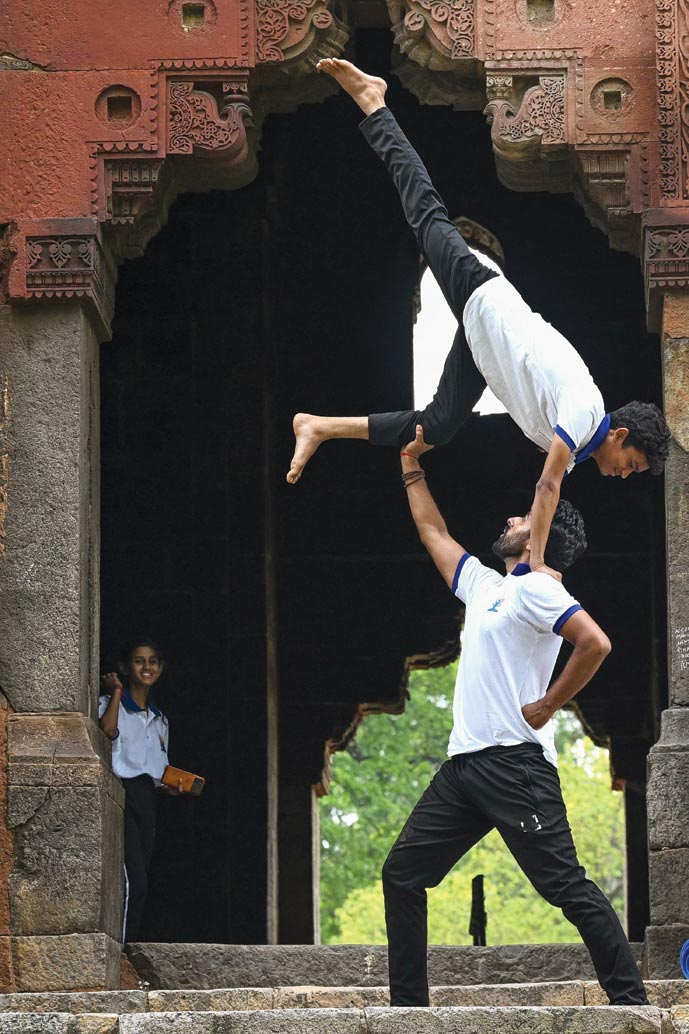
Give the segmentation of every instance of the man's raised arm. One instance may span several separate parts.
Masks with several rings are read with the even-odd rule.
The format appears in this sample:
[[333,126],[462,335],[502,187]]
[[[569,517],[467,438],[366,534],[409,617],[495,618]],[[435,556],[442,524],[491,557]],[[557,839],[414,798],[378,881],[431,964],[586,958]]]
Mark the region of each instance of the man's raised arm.
[[415,440],[401,451],[402,476],[407,492],[411,513],[421,540],[447,584],[452,587],[454,576],[461,558],[467,551],[449,535],[446,524],[435,503],[425,482],[425,476],[419,462],[419,457],[433,447],[424,443],[422,426],[417,424]]

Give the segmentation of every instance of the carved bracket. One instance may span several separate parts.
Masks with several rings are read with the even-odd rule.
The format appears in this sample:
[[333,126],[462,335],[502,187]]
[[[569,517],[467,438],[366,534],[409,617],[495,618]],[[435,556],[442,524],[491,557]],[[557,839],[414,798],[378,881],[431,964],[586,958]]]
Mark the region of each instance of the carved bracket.
[[645,282],[649,329],[660,333],[661,327],[663,294],[671,289],[689,289],[689,208],[653,210],[644,213],[644,240],[643,247]]
[[612,247],[640,255],[640,204],[634,206],[632,199],[633,193],[632,184],[640,180],[642,146],[609,145],[604,149],[579,149],[571,156],[576,168],[576,176],[573,185],[575,195],[583,207],[590,222],[608,236]]
[[529,161],[547,149],[562,149],[566,142],[565,73],[538,75],[538,82],[521,91],[517,87],[517,77],[501,74],[487,76],[487,93],[489,100],[484,112],[491,127],[491,137],[496,155],[514,161]]
[[168,117],[167,154],[191,155],[195,153],[213,154],[233,163],[242,162],[246,157],[248,149],[246,130],[246,123],[251,121],[251,111],[248,104],[248,93],[246,80],[237,79],[230,82],[220,82],[225,101],[219,105],[212,93],[198,87],[193,80],[170,81],[168,85]]
[[81,300],[89,312],[97,332],[102,339],[110,337],[110,324],[114,309],[115,267],[104,246],[100,228],[95,219],[79,218],[75,219],[32,220],[13,226],[10,246],[15,258],[10,267],[8,281],[8,293],[12,301],[20,302]]
[[[335,27],[336,22],[328,7],[327,0],[256,0],[257,47],[258,63],[291,62],[300,58],[309,50],[319,50],[318,41],[328,36]],[[317,56],[326,56],[326,51]]]
[[472,73],[476,56],[475,23],[475,6],[473,0],[387,0],[395,41],[403,54],[407,55],[417,64],[435,71],[459,71],[462,63],[469,64],[466,71]]

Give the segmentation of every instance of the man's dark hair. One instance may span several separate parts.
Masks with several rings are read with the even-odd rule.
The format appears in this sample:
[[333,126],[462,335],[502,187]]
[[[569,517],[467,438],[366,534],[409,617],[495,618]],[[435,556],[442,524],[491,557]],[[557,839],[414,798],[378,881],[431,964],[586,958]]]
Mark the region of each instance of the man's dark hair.
[[546,546],[544,558],[547,565],[560,572],[564,571],[583,555],[587,547],[583,518],[577,509],[567,500],[561,499],[558,504],[551,526]]
[[632,446],[643,452],[648,460],[650,472],[656,475],[662,474],[668,453],[671,433],[662,413],[655,404],[633,401],[612,412],[610,426],[614,429],[621,427],[627,428],[629,433],[622,447]]

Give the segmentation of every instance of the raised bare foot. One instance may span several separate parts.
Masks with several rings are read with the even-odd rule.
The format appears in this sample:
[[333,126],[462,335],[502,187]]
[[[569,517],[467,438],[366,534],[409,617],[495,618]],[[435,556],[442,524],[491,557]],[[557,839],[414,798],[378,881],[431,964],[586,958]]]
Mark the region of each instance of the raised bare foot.
[[296,484],[300,477],[306,464],[325,439],[325,435],[319,431],[319,417],[308,414],[299,413],[294,417],[293,424],[296,441],[295,451],[291,462],[290,469],[286,477],[287,483]]
[[345,60],[334,58],[323,58],[317,64],[317,69],[331,75],[355,101],[366,115],[370,115],[376,110],[385,106],[385,95],[387,88],[387,83],[381,78],[366,74],[350,62]]

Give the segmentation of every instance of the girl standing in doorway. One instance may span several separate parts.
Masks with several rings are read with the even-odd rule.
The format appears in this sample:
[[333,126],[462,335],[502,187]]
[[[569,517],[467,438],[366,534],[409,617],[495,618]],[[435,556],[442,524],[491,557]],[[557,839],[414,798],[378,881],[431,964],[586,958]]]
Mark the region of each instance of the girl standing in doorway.
[[156,791],[168,763],[169,724],[166,718],[151,698],[151,691],[163,672],[163,659],[157,645],[150,639],[137,640],[122,653],[118,673],[110,672],[101,679],[106,693],[99,698],[100,727],[112,742],[112,765],[114,773],[121,779],[125,792],[124,827],[125,891],[123,943],[138,940],[141,920],[148,890],[148,874],[153,848],[156,819]]

